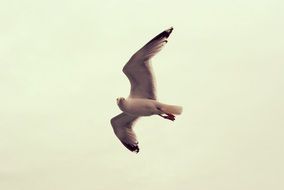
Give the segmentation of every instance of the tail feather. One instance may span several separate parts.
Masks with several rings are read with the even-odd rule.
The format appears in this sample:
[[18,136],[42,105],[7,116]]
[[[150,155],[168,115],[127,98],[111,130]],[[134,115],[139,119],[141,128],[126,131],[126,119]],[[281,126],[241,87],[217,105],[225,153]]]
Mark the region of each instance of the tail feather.
[[161,106],[161,110],[166,113],[170,113],[176,115],[180,115],[182,112],[182,107],[180,106],[172,105],[162,104]]

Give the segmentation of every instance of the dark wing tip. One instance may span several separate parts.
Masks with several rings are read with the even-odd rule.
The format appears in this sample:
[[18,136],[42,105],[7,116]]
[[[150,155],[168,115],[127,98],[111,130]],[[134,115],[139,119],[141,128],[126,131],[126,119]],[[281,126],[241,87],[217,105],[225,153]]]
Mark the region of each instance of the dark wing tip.
[[151,43],[151,42],[165,38],[168,38],[172,32],[173,31],[173,27],[168,28],[170,29],[165,30],[159,34],[147,43],[146,45]]
[[170,27],[170,28],[164,31],[165,32],[169,35],[167,37],[172,33],[173,29],[173,27]]
[[140,149],[139,150],[138,142],[135,144],[134,145],[130,144],[129,144],[122,142],[122,143],[126,148],[132,152],[138,153]]
[[168,38],[172,32],[173,31],[173,27],[168,28],[170,29],[165,30],[160,34],[157,36],[161,35],[161,38],[165,37]]

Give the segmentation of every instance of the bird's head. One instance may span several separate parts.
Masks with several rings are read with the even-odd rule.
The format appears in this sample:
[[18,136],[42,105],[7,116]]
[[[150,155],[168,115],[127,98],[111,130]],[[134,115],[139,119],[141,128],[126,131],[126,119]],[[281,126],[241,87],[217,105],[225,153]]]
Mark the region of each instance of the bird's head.
[[125,100],[125,98],[121,97],[120,97],[116,99],[117,103],[118,106],[122,105],[122,104]]

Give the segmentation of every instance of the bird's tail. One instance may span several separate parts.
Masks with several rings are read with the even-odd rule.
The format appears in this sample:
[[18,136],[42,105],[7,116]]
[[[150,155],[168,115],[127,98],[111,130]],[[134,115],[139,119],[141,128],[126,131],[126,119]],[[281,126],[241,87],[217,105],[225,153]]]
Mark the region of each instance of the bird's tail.
[[183,109],[182,108],[181,106],[171,105],[164,104],[160,104],[160,107],[161,111],[165,112],[166,113],[170,113],[175,115],[179,115],[181,114]]

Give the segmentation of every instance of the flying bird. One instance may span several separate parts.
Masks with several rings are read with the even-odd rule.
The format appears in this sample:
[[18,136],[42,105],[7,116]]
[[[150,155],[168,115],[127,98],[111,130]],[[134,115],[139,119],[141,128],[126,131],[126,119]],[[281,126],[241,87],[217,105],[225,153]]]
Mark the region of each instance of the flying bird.
[[158,115],[165,119],[173,121],[175,120],[175,115],[178,115],[182,113],[182,106],[171,105],[165,104],[157,101],[155,84],[154,76],[150,62],[152,57],[154,57],[164,46],[167,42],[168,37],[169,37],[173,30],[172,26],[171,28],[165,30],[159,34],[151,40],[133,55],[130,59],[125,65],[122,70],[129,80],[131,85],[130,94],[127,99],[122,97],[117,98],[117,104],[120,109],[123,112],[116,116],[111,119],[111,124],[113,128],[115,134],[124,146],[131,151],[137,153],[139,152],[139,148],[137,138],[134,132],[133,128],[134,124],[138,119],[139,117],[144,116]]

